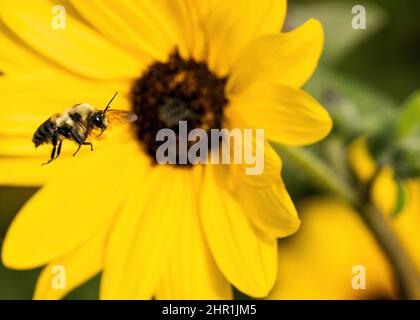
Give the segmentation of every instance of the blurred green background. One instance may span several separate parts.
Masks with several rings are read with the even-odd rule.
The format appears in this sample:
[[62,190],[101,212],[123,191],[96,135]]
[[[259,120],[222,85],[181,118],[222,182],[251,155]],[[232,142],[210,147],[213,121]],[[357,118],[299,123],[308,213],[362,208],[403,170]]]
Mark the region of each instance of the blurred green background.
[[[341,0],[332,1],[294,0],[289,2],[288,27],[295,27],[312,16],[322,21],[326,35],[326,46],[321,65],[315,76],[305,88],[325,105],[333,116],[335,123],[334,134],[328,140],[349,139],[362,132],[379,132],[394,120],[399,107],[415,90],[420,88],[420,0],[373,0],[360,2]],[[25,271],[6,270],[0,263],[0,299],[30,299],[39,270]],[[4,236],[8,226],[23,203],[35,193],[36,189],[0,187],[0,241]],[[286,182],[295,200],[303,196],[314,192],[310,184],[301,183],[304,177],[297,177],[286,170]],[[67,299],[96,299],[98,295],[99,278],[97,277],[72,293]],[[353,30],[350,25],[353,18],[351,10],[355,4],[365,5],[367,12],[367,30]],[[338,175],[341,171],[343,159],[332,159]],[[324,150],[324,154],[328,157],[329,150]],[[324,148],[322,144],[313,148]]]

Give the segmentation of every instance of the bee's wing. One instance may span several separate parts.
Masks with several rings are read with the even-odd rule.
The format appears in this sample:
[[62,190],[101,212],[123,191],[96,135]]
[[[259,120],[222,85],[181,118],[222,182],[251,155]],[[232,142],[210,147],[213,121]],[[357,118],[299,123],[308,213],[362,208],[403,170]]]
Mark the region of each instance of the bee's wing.
[[[112,109],[108,109],[105,114],[106,116],[107,125],[108,129],[109,129],[115,126],[121,125],[133,122],[137,120],[137,116],[135,113],[128,111]],[[89,130],[89,136],[95,139],[99,139],[100,140],[103,136],[102,137],[103,130],[96,128]]]
[[133,122],[137,120],[137,116],[135,113],[128,111],[120,110],[110,109],[106,111],[106,120],[109,126],[110,125],[119,125]]

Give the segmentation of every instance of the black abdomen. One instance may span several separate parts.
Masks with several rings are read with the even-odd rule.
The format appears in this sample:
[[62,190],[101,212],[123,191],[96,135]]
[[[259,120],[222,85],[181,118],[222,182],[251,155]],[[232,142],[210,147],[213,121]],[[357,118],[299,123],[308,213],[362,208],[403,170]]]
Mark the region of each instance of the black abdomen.
[[50,118],[40,125],[34,134],[32,140],[36,147],[44,143],[50,143],[52,139],[54,133],[56,129],[56,126],[54,122]]

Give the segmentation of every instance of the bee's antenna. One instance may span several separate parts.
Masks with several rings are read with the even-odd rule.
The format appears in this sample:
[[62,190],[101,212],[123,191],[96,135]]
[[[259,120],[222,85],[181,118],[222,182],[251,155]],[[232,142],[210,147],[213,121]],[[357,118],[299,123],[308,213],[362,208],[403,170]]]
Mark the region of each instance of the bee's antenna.
[[116,96],[117,96],[118,92],[119,91],[117,91],[112,98],[108,103],[106,107],[103,112],[104,113],[109,109],[110,105]]

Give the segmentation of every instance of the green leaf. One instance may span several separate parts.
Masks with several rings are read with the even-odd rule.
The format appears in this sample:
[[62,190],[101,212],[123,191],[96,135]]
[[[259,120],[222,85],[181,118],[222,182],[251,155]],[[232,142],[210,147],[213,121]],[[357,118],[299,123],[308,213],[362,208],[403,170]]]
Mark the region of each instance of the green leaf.
[[406,201],[406,191],[403,184],[401,180],[397,180],[396,182],[397,186],[397,200],[396,205],[393,212],[391,216],[392,218],[396,218],[398,215],[403,209],[405,205]]
[[420,137],[420,91],[417,91],[408,99],[401,109],[400,117],[399,117],[397,133],[399,138],[404,138],[410,136],[416,136]]

